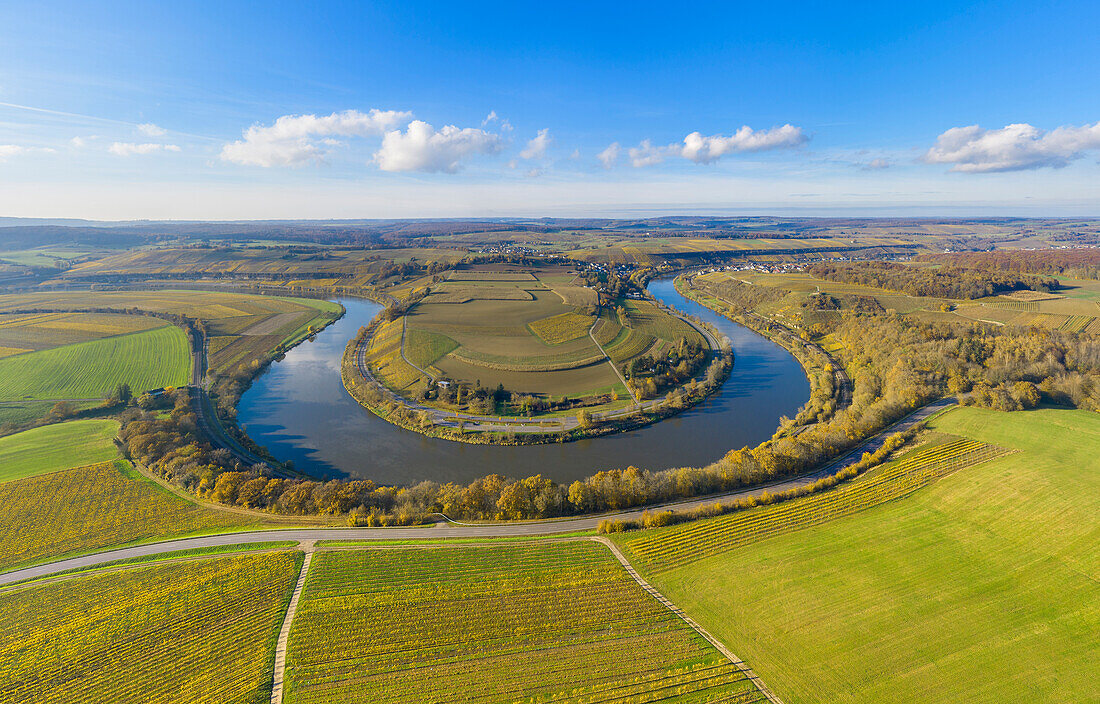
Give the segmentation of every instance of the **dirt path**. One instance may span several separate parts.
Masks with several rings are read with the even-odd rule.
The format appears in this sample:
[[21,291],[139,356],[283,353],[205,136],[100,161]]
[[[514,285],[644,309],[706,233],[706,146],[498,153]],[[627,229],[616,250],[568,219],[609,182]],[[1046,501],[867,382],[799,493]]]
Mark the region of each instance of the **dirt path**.
[[281,704],[283,699],[287,651],[288,642],[290,631],[300,597],[304,587],[314,553],[315,545],[314,541],[303,541],[299,547],[305,554],[298,580],[294,590],[277,640],[274,666],[273,685],[271,699],[271,704]]
[[604,356],[606,360],[623,384],[634,403],[638,404],[639,400],[628,383],[626,379],[611,359],[610,357],[595,337],[593,332],[600,319],[598,316],[597,319],[589,329],[588,334],[596,346]]
[[615,543],[606,538],[600,537],[590,538],[606,546],[622,565],[630,576],[647,592],[691,627],[742,671],[765,697],[774,704],[782,704],[781,700],[762,682],[757,674],[743,661],[731,651],[719,640],[711,634],[640,576]]

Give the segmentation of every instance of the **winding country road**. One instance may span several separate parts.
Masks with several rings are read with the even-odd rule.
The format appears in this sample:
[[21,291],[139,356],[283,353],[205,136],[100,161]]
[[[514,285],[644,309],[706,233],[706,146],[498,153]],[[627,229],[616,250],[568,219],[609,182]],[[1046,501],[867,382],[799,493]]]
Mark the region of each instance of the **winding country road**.
[[151,556],[173,551],[226,546],[244,542],[344,540],[406,540],[452,538],[479,538],[543,536],[566,532],[594,530],[603,519],[629,520],[641,518],[645,511],[669,509],[688,510],[706,505],[731,503],[742,498],[767,492],[774,493],[810,484],[859,461],[864,452],[873,452],[882,446],[889,435],[906,430],[955,404],[955,399],[941,400],[920,408],[885,430],[861,443],[842,456],[804,475],[746,489],[603,515],[535,521],[488,524],[439,524],[435,527],[381,528],[296,528],[247,531],[165,541],[105,551],[57,561],[0,574],[0,586],[30,579],[37,579],[76,569],[84,569],[112,561]]

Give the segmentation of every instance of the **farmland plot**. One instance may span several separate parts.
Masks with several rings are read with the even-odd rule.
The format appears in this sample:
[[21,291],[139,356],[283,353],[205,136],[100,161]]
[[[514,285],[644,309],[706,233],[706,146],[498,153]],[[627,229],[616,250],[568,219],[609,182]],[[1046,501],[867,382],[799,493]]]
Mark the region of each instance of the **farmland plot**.
[[578,543],[317,553],[292,629],[288,659],[288,702],[440,702],[475,701],[650,702],[758,701],[759,693],[743,674],[679,618],[636,585],[604,546],[585,541]]
[[0,700],[30,704],[75,703],[101,704],[107,702],[256,704],[270,697],[273,644],[297,575],[300,553],[281,553],[225,557],[88,576],[0,593]]

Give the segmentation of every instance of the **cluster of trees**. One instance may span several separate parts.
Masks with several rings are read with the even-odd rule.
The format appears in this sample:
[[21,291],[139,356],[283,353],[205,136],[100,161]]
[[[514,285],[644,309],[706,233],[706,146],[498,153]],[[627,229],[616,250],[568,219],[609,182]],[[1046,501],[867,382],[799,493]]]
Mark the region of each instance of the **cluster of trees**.
[[927,255],[921,258],[952,266],[983,270],[992,270],[1022,274],[1064,275],[1076,278],[1100,279],[1100,249],[1094,248],[1036,251],[1024,251],[1008,250],[985,252],[973,252]]
[[675,346],[665,355],[660,356],[647,354],[636,357],[623,365],[623,374],[634,391],[640,398],[646,399],[653,398],[663,390],[680,385],[694,377],[709,357],[709,347],[680,338]]
[[949,265],[935,268],[906,266],[892,262],[861,261],[842,263],[821,263],[808,266],[806,272],[815,277],[838,282],[858,284],[902,292],[912,296],[919,296],[964,299],[975,299],[1018,290],[1031,290],[1052,291],[1059,287],[1057,280],[1050,278]]
[[425,263],[412,260],[404,262],[399,262],[387,260],[381,263],[376,279],[380,281],[393,277],[404,279],[412,276],[429,275],[437,275],[454,266],[444,262],[436,261]]

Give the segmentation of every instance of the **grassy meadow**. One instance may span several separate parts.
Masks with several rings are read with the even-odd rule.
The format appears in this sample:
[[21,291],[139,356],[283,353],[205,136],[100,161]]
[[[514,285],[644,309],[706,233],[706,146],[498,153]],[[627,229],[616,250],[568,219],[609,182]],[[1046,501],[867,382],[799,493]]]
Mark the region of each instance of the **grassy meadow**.
[[1052,702],[1095,700],[1100,679],[1094,666],[1100,657],[1100,531],[1094,519],[1100,510],[1100,478],[1096,457],[1100,439],[1100,416],[1084,411],[1049,409],[1010,413],[962,407],[934,421],[934,429],[1017,451],[958,471],[904,497],[837,520],[763,539],[669,570],[648,569],[652,583],[745,659],[785,702],[911,702],[940,701]]
[[118,450],[113,441],[120,424],[113,419],[86,419],[44,426],[0,438],[0,482],[12,481],[66,469],[79,465],[92,464],[108,461],[118,457]]
[[285,552],[213,558],[199,561],[164,564],[68,579],[60,582],[27,586],[0,592],[0,701],[13,702],[100,704],[106,702],[257,704],[270,700],[274,644],[301,562],[301,553]]
[[111,337],[0,359],[0,399],[83,399],[108,397],[121,383],[128,383],[135,394],[155,388],[186,385],[190,378],[190,351],[186,336],[179,328],[168,324],[147,331]]
[[680,619],[645,592],[626,573],[605,546],[585,542],[324,552],[316,554],[290,635],[286,702],[407,702],[502,701],[653,702],[754,701],[755,688],[742,673]]

